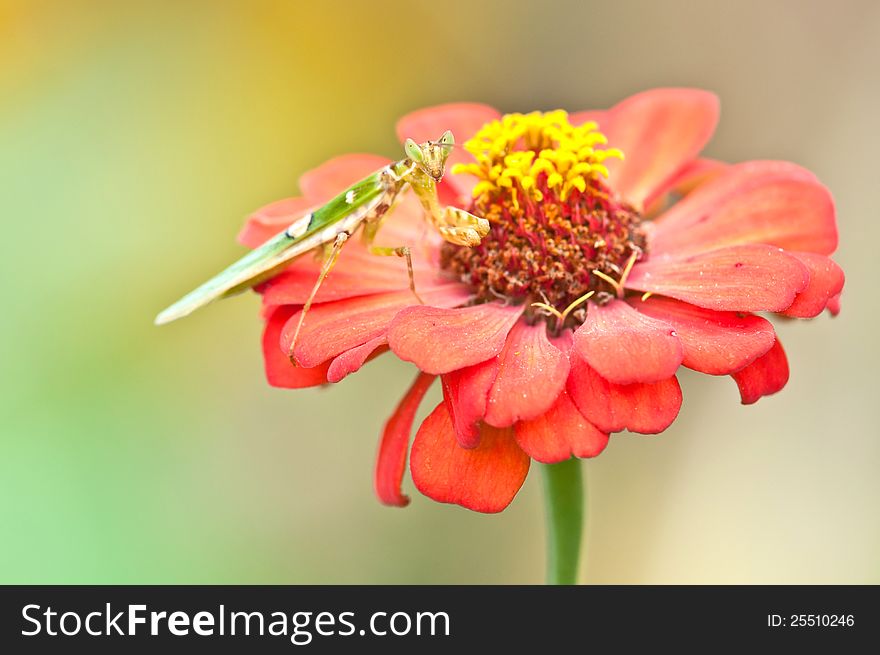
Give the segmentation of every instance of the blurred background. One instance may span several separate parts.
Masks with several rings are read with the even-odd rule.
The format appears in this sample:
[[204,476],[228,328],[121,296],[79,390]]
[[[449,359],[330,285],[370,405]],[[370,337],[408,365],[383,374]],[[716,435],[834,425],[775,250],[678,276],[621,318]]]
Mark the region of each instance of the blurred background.
[[407,110],[454,100],[484,101],[507,111],[605,107],[636,91],[663,85],[699,86],[720,94],[723,116],[707,155],[731,161],[759,158],[789,159],[811,168],[838,200],[841,245],[837,258],[848,275],[841,316],[779,325],[793,375],[784,392],[744,408],[731,379],[682,374],[685,401],[678,421],[661,436],[617,435],[602,456],[585,464],[589,487],[589,554],[581,580],[596,583],[880,583],[880,429],[877,275],[877,111],[880,106],[880,3],[815,1],[665,2],[291,2],[271,1],[0,2],[0,197],[2,240],[0,527],[0,582],[13,583],[537,583],[543,579],[543,520],[537,468],[507,512],[489,517],[430,502],[405,483],[414,500],[406,510],[384,508],[373,498],[371,476],[379,429],[412,378],[412,368],[386,355],[329,389],[287,391],[270,388],[263,380],[257,298],[248,294],[161,329],[151,325],[157,311],[243,252],[234,240],[245,214],[270,201],[295,194],[298,175],[332,156],[352,151],[399,155],[393,124]]

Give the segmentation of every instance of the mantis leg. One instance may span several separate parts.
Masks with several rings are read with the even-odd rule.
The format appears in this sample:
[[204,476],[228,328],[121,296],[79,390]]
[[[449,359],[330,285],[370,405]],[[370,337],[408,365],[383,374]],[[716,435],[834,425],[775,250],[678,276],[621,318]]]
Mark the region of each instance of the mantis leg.
[[420,201],[428,219],[446,241],[459,245],[472,247],[479,244],[482,238],[488,234],[490,227],[489,222],[462,209],[450,206],[444,207],[440,204],[437,194],[436,183],[429,179],[411,179],[410,183]]
[[378,231],[384,220],[391,212],[397,204],[399,198],[395,196],[390,201],[386,210],[382,214],[372,218],[365,223],[362,234],[364,243],[368,246],[371,254],[382,256],[394,256],[405,257],[407,264],[408,275],[410,288],[413,294],[420,304],[425,304],[417,292],[415,286],[414,276],[411,252],[410,248],[406,246],[396,247],[381,247],[372,245]]
[[417,292],[415,286],[414,275],[410,248],[406,246],[396,247],[388,247],[370,246],[370,253],[380,256],[397,256],[406,258],[410,289],[420,304],[425,304]]
[[483,237],[487,235],[490,227],[488,220],[476,216],[462,209],[450,206],[446,206],[443,212],[443,224],[437,226],[440,233],[446,240],[459,245],[472,246],[478,245]]
[[318,278],[300,314],[299,320],[288,350],[288,355],[291,361],[295,364],[294,351],[298,337],[304,322],[304,320],[312,304],[314,299],[324,280],[336,262],[343,246],[351,235],[347,232],[340,232],[326,253]]

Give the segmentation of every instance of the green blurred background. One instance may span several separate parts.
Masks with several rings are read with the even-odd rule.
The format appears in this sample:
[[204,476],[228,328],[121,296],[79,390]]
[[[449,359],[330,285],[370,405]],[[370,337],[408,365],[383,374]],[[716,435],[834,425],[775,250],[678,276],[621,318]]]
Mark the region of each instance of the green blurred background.
[[724,159],[787,158],[813,169],[836,195],[842,238],[838,258],[848,275],[841,316],[779,326],[791,360],[792,380],[782,394],[743,408],[732,380],[682,374],[686,402],[675,426],[659,437],[616,435],[604,455],[586,464],[590,490],[589,555],[583,581],[607,583],[880,583],[880,404],[877,400],[877,176],[880,37],[880,3],[848,2],[570,2],[12,2],[0,1],[0,196],[2,211],[2,415],[0,581],[22,583],[351,583],[540,582],[543,574],[543,520],[536,469],[511,507],[499,516],[482,516],[415,496],[407,510],[385,509],[372,496],[371,475],[379,428],[411,379],[412,369],[386,355],[332,389],[296,391],[269,389],[262,376],[256,297],[220,304],[161,330],[151,325],[155,312],[242,252],[233,238],[248,211],[295,192],[297,175],[334,155],[354,151],[398,155],[393,123],[410,109],[451,100],[477,100],[508,110],[603,107],[635,91],[662,85],[699,85],[721,94],[724,118],[707,153]]

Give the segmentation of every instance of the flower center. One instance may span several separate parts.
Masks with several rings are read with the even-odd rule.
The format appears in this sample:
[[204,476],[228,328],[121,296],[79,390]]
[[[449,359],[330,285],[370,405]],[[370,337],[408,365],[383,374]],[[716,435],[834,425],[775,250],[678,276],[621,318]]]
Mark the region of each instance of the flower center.
[[554,316],[557,326],[582,322],[584,314],[583,298],[593,292],[592,301],[603,302],[623,293],[622,281],[635,261],[644,255],[646,238],[640,224],[643,218],[634,208],[613,196],[604,181],[609,172],[603,163],[606,159],[624,157],[618,149],[602,147],[608,141],[593,122],[573,127],[562,110],[547,113],[509,114],[484,126],[464,147],[475,156],[476,163],[454,165],[452,174],[468,173],[478,178],[468,211],[489,220],[492,229],[479,245],[471,248],[444,243],[440,265],[472,288],[479,303],[502,299],[517,303],[529,302],[529,316]]

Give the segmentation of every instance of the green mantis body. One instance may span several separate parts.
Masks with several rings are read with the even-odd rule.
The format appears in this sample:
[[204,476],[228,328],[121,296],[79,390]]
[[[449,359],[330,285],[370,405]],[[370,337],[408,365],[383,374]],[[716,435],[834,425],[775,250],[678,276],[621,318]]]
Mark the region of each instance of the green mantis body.
[[[437,183],[442,179],[449,151],[453,145],[453,135],[448,131],[439,140],[417,144],[408,138],[405,147],[406,157],[386,166],[349,187],[324,205],[293,221],[289,227],[243,257],[160,313],[156,318],[156,324],[164,324],[185,316],[215,300],[237,294],[277,274],[296,257],[322,246],[327,250],[321,272],[300,317],[300,327],[318,289],[335,262],[343,245],[359,227],[363,226],[366,242],[371,243],[382,220],[394,205],[400,194],[410,187],[417,195],[429,221],[446,241],[460,245],[475,246],[489,231],[489,222],[458,208],[441,206],[437,196]],[[407,259],[411,288],[415,294],[410,253],[407,247],[393,248],[372,248],[376,254],[401,256]]]

